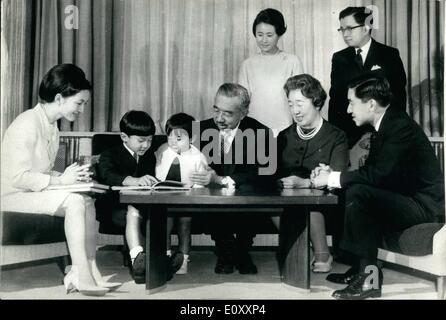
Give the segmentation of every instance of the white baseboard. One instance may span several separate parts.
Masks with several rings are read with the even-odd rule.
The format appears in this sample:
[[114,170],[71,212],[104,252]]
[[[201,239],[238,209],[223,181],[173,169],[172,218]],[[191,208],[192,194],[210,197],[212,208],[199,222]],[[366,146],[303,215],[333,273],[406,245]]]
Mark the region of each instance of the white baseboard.
[[[266,247],[274,247],[279,245],[278,234],[259,234],[255,236],[253,246]],[[123,245],[123,235],[113,235],[101,234],[97,233],[97,246],[108,245]],[[214,246],[215,244],[210,235],[204,234],[195,234],[191,236],[192,246],[206,247],[207,246]],[[171,245],[178,245],[178,239],[177,235],[171,235]],[[328,246],[331,247],[332,245],[332,236],[328,235],[327,240]]]

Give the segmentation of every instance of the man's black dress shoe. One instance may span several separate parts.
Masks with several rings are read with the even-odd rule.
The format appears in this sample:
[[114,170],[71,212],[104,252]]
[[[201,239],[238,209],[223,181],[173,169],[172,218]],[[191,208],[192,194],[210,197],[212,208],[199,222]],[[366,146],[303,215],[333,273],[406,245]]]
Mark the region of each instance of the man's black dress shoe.
[[214,271],[219,274],[229,274],[234,272],[234,264],[228,259],[218,257],[216,265]]
[[332,297],[337,299],[348,300],[362,300],[368,298],[374,298],[381,297],[382,279],[382,273],[380,272],[379,280],[379,284],[370,283],[366,282],[367,277],[370,275],[365,273],[360,273],[354,276],[349,285],[345,288],[341,290],[337,290],[333,292]]
[[133,264],[132,269],[132,275],[135,282],[135,283],[140,284],[145,283],[145,272],[146,256],[145,252],[140,252],[136,257]]
[[328,275],[327,274],[326,280],[334,283],[343,284],[349,284],[352,280],[354,276],[358,273],[358,268],[356,267],[351,267],[344,273],[332,273]]
[[250,253],[246,253],[240,256],[239,256],[237,260],[236,267],[239,271],[240,274],[257,274],[258,272],[257,268],[253,262],[249,254]]

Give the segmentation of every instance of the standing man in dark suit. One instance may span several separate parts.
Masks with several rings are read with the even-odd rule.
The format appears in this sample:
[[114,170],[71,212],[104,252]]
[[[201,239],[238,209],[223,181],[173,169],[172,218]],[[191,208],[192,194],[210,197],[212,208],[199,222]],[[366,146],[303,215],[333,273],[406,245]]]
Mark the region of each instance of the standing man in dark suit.
[[333,54],[332,61],[330,97],[328,115],[329,122],[335,125],[344,131],[347,135],[350,148],[356,143],[367,130],[366,127],[356,127],[349,113],[348,115],[347,108],[348,104],[347,97],[347,85],[351,79],[363,72],[379,69],[383,76],[388,79],[393,94],[395,105],[405,112],[406,106],[406,76],[402,62],[398,50],[375,41],[371,36],[373,22],[371,10],[364,7],[348,7],[339,13],[340,26],[339,31],[348,47]]
[[[249,109],[250,98],[247,90],[239,84],[225,83],[218,89],[213,107],[214,117],[200,122],[200,149],[207,158],[209,165],[212,170],[207,173],[196,173],[191,176],[191,181],[198,184],[205,185],[212,183],[231,189],[236,188],[242,191],[248,191],[259,186],[270,186],[275,167],[271,170],[270,174],[263,175],[261,171],[262,164],[258,155],[269,155],[269,145],[273,139],[272,131],[256,120],[247,116]],[[249,229],[253,222],[248,214],[231,214],[225,213],[221,215],[212,214],[212,229],[211,234],[216,246],[216,252],[218,259],[215,269],[215,273],[232,273],[235,266],[241,274],[257,274],[257,269],[248,252],[253,242],[254,233]],[[274,165],[278,164],[273,159]]]
[[[431,145],[423,130],[404,112],[397,106],[389,106],[391,101],[391,93],[388,80],[369,72],[352,81],[348,88],[349,112],[357,126],[369,124],[377,131],[372,134],[370,152],[364,166],[352,171],[334,172],[329,166],[321,165],[312,172],[313,183],[318,187],[346,188],[344,235],[340,247],[359,258],[359,263],[344,274],[330,274],[326,280],[338,283],[349,283],[345,289],[335,291],[332,296],[338,299],[361,299],[381,296],[382,274],[377,265],[377,253],[384,234],[403,230],[417,224],[440,221],[444,215],[444,186],[443,175]],[[370,283],[370,277],[375,269],[375,282]]]

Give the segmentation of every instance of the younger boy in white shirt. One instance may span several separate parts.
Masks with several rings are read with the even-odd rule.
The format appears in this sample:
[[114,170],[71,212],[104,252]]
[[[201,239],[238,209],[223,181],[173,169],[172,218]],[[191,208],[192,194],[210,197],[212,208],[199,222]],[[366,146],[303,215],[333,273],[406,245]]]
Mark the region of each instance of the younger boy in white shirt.
[[[190,182],[189,175],[193,172],[207,170],[207,162],[206,157],[192,144],[195,138],[192,132],[192,124],[195,119],[190,115],[183,113],[179,113],[170,117],[166,123],[165,129],[168,139],[167,143],[161,145],[155,153],[156,159],[155,175],[158,180],[170,180],[181,181],[185,186],[196,187],[203,187]],[[177,230],[179,242],[179,251],[183,252],[184,257],[183,264],[176,273],[179,274],[186,274],[188,269],[189,255],[191,244],[191,216],[183,215],[177,215],[176,218],[172,217],[167,217],[167,255],[171,256],[171,244],[170,237],[175,221],[177,222]]]

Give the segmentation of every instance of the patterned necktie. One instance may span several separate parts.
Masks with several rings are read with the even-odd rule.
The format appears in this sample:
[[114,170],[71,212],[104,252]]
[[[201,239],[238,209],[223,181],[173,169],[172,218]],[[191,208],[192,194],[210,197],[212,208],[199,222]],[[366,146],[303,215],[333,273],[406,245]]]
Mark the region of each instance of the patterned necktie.
[[229,142],[229,133],[220,132],[220,152],[221,154],[225,154],[228,153],[229,150],[231,145]]
[[358,66],[362,71],[363,68],[363,62],[361,54],[362,50],[363,49],[358,49],[356,54],[355,57],[355,61]]
[[181,183],[181,172],[180,165],[178,157],[175,157],[172,163],[168,173],[166,177],[166,180],[180,181]]

